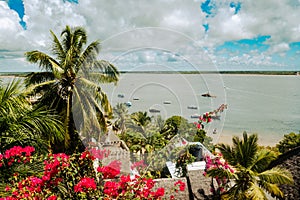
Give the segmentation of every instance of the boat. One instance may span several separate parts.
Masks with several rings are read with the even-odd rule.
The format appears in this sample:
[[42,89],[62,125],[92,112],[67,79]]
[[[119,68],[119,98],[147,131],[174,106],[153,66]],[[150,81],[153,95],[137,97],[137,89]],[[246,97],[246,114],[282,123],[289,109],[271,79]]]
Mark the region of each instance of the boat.
[[117,96],[120,98],[124,98],[124,94],[118,94]]
[[188,109],[198,109],[197,106],[187,106]]
[[134,97],[133,100],[139,100],[139,98],[138,97]]
[[217,98],[215,97],[217,96],[212,95],[209,93],[205,93],[200,96],[205,97]]
[[171,101],[164,101],[163,104],[171,104]]
[[191,115],[191,118],[199,118],[201,116],[198,114],[195,114]]
[[154,113],[159,113],[160,111],[160,110],[152,108],[153,109],[149,109],[149,112]]

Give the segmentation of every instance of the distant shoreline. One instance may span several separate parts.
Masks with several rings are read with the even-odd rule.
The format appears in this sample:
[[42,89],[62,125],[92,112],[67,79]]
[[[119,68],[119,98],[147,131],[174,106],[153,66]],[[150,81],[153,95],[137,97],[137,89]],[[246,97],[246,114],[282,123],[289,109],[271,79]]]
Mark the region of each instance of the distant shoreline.
[[[134,74],[134,73],[139,74],[185,74],[224,74],[243,75],[300,75],[300,72],[296,71],[120,71],[121,74],[131,73]],[[0,76],[3,77],[12,77],[10,76],[19,77],[24,77],[30,73],[32,72],[0,72]]]

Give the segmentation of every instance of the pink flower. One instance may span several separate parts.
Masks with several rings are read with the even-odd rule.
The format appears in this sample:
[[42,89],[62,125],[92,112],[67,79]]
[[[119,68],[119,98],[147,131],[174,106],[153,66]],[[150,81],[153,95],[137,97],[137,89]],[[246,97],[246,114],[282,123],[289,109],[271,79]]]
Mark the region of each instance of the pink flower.
[[5,188],[5,191],[7,191],[11,190],[10,186],[7,185]]

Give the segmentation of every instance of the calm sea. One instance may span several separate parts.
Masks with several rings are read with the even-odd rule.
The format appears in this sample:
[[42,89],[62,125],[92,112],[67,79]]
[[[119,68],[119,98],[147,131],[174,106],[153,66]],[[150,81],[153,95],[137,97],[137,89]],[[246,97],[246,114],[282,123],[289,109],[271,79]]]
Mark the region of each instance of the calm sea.
[[[227,104],[228,108],[221,114],[221,118],[206,126],[209,135],[212,136],[215,142],[227,140],[231,140],[232,135],[242,136],[243,131],[250,133],[258,133],[261,143],[266,144],[276,144],[286,134],[292,132],[298,133],[300,129],[300,76],[247,75],[191,74],[161,74],[139,73],[127,73],[121,75],[119,83],[116,86],[112,85],[106,85],[102,88],[107,93],[112,104],[123,103],[130,102],[129,112],[142,111],[148,111],[148,114],[153,116],[160,115],[165,119],[174,115],[180,115],[193,122],[198,120],[192,116],[215,110],[222,104]],[[208,92],[217,97],[211,98],[200,96]],[[148,109],[155,109],[160,112],[150,113]],[[217,134],[212,134],[213,129],[217,129]],[[188,109],[189,105],[198,109]]]
[[[148,111],[152,108],[161,111],[158,113],[148,113],[151,115],[161,115],[165,118],[175,115],[180,115],[192,122],[198,120],[190,117],[193,115],[211,111],[217,108],[223,103],[228,105],[227,110],[221,114],[221,120],[214,120],[214,122],[206,127],[209,135],[213,137],[215,142],[227,140],[231,140],[232,135],[242,136],[243,131],[250,133],[258,133],[261,143],[266,144],[276,144],[286,134],[292,132],[298,133],[300,129],[300,76],[252,75],[228,75],[208,74],[204,75],[194,74],[130,74],[123,74],[118,85],[105,87],[104,89],[107,93],[113,105],[119,102],[131,102],[132,106],[129,108],[129,112],[140,111],[138,110]],[[209,98],[200,95],[208,92],[217,98]],[[216,127],[218,134],[211,134]],[[198,109],[188,109],[188,106],[193,106]],[[120,95],[124,95],[123,99]]]

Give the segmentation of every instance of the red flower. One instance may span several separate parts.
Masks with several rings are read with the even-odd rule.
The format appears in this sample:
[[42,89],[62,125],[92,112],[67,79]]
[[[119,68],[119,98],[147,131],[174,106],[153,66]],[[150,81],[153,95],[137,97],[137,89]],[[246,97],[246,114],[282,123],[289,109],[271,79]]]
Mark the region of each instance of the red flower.
[[103,178],[106,179],[110,179],[114,178],[118,175],[120,174],[120,168],[121,163],[122,162],[114,160],[116,161],[112,161],[109,165],[105,166],[99,167],[97,169],[98,172],[102,173]]
[[77,192],[85,192],[89,190],[89,189],[96,190],[96,186],[97,187],[94,179],[93,178],[85,177],[86,178],[82,178],[79,182],[79,183],[74,186],[74,191]]
[[179,186],[179,190],[182,191],[186,190],[185,189],[185,183],[180,180],[178,180],[175,184],[174,182],[174,186],[178,186],[177,185]]
[[156,192],[155,191],[155,196],[156,198],[164,196],[164,188],[158,188]]
[[91,160],[94,160],[96,158],[92,155],[91,154],[89,151],[86,151],[82,152],[82,153],[79,159],[82,160],[86,158],[91,158]]
[[48,196],[47,200],[57,200],[57,196],[53,195],[49,197]]
[[119,195],[118,191],[119,187],[119,184],[115,182],[110,181],[106,181],[108,182],[105,182],[104,187],[104,191],[103,189],[104,194],[105,194],[111,197],[111,198],[115,198]]

